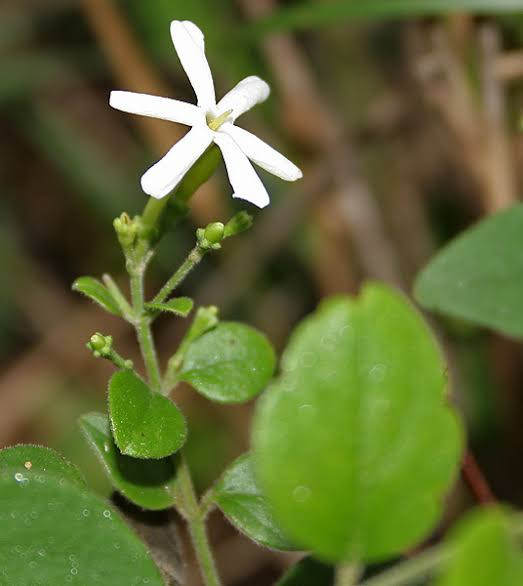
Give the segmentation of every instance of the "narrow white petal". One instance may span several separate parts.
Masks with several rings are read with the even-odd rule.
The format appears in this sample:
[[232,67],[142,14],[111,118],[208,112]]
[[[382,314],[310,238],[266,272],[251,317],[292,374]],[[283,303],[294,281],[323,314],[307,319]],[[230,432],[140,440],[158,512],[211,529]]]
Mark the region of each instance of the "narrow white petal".
[[158,199],[162,198],[170,193],[179,183],[188,171],[212,142],[212,132],[205,126],[201,125],[193,128],[179,141],[172,147],[164,157],[149,169],[141,178],[141,184],[145,193]]
[[230,183],[233,189],[233,197],[246,200],[261,208],[265,207],[270,201],[269,196],[263,184],[251,164],[247,158],[236,144],[233,139],[223,133],[216,133],[214,140],[221,150],[223,155]]
[[204,38],[203,34],[198,27],[191,22],[187,21],[171,21],[171,37],[181,63],[189,79],[197,97],[198,105],[205,110],[213,109],[216,105],[215,90],[212,75],[205,55]]
[[220,132],[224,132],[230,136],[249,159],[267,171],[280,178],[287,181],[295,181],[303,176],[301,170],[293,163],[273,148],[253,134],[228,122],[220,127]]
[[162,119],[192,126],[202,122],[203,113],[197,106],[184,102],[168,98],[125,91],[111,91],[109,103],[114,108],[126,112],[134,114]]
[[241,81],[221,99],[217,106],[217,112],[221,113],[232,109],[231,118],[233,121],[242,114],[251,109],[253,106],[266,100],[270,93],[270,88],[268,84],[257,76],[250,76]]

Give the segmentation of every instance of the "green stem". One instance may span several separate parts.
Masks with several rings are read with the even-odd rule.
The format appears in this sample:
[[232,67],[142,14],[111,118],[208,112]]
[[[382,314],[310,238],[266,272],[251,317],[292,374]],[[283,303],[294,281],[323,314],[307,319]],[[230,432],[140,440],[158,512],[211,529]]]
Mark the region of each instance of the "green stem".
[[205,514],[198,502],[186,460],[182,454],[178,476],[178,486],[179,500],[181,512],[188,524],[189,530],[200,568],[206,586],[221,586],[215,562],[210,547],[205,525]]
[[132,321],[133,311],[129,303],[112,277],[108,274],[105,274],[101,277],[104,283],[118,305],[121,311],[124,318],[128,321]]
[[152,301],[154,303],[161,303],[165,301],[172,292],[187,276],[202,259],[206,251],[197,246],[189,253],[187,258],[184,262],[165,284]]
[[347,563],[338,565],[336,569],[335,582],[335,586],[356,586],[360,577],[362,572],[362,566],[356,563]]
[[143,282],[145,269],[144,265],[137,267],[132,267],[130,271],[131,291],[135,321],[135,327],[149,382],[154,391],[159,391],[161,387],[161,375],[153,339],[151,328],[150,319],[145,312],[144,307],[144,291]]
[[436,546],[419,554],[415,557],[399,564],[384,573],[363,582],[360,586],[396,586],[412,584],[432,574],[443,564],[448,560],[450,553],[448,548],[444,546]]
[[142,214],[142,221],[144,225],[148,227],[153,228],[157,227],[160,218],[163,212],[169,201],[170,197],[166,197],[159,199],[157,199],[150,197],[146,205]]

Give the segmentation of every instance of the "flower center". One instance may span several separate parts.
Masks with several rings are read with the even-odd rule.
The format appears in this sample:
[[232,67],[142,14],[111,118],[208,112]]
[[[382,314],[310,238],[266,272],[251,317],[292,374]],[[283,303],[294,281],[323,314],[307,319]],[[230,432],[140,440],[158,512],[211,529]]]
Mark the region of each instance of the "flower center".
[[227,110],[227,111],[217,116],[212,112],[208,112],[206,115],[206,119],[208,127],[213,131],[217,131],[225,122],[227,122],[229,117],[233,110]]

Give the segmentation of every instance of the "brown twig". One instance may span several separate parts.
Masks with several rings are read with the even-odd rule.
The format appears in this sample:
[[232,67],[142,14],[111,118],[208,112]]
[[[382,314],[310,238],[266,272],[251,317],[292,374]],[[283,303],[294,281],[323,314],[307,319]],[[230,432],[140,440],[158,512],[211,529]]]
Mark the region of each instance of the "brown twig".
[[472,452],[468,448],[462,463],[462,475],[464,480],[469,487],[477,502],[483,505],[487,505],[496,502],[496,499],[492,490],[481,469],[478,464],[476,459]]

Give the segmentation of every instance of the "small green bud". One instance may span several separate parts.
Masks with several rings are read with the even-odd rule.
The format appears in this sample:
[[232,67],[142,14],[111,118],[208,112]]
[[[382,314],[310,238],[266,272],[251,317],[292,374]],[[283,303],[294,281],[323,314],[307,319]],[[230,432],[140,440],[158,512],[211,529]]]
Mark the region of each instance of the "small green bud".
[[96,357],[105,356],[111,352],[112,348],[113,340],[112,336],[105,336],[99,333],[95,333],[90,339],[87,346],[93,353]]
[[223,238],[226,238],[237,235],[251,228],[253,224],[253,217],[249,213],[245,211],[241,211],[234,215],[227,223],[224,228],[224,234]]
[[221,248],[220,242],[223,240],[224,234],[224,225],[220,222],[209,223],[206,228],[199,228],[196,233],[198,244],[201,249],[208,250],[212,249],[215,250]]
[[133,245],[138,235],[140,227],[139,217],[132,218],[125,212],[113,221],[113,225],[120,242],[123,247],[129,247]]
[[219,222],[215,222],[210,224],[205,228],[204,236],[210,243],[215,244],[220,243],[223,238],[224,234],[224,227],[223,223]]

